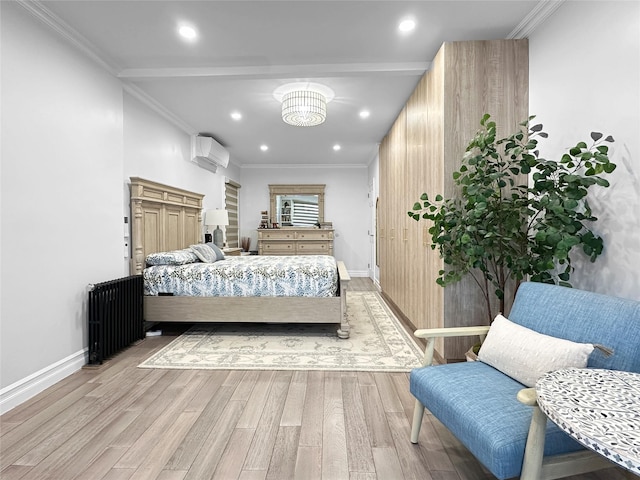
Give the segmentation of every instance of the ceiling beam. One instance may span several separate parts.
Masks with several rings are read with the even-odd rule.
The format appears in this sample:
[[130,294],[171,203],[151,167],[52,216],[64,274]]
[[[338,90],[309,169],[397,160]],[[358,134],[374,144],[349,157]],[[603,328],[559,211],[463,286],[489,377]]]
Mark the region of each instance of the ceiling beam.
[[129,68],[121,70],[117,75],[119,78],[133,80],[139,79],[162,78],[197,77],[240,78],[250,79],[283,78],[307,76],[320,77],[344,77],[366,75],[394,76],[413,75],[421,76],[430,66],[430,62],[408,62],[404,63],[365,63],[331,64],[283,65],[216,67],[181,68]]

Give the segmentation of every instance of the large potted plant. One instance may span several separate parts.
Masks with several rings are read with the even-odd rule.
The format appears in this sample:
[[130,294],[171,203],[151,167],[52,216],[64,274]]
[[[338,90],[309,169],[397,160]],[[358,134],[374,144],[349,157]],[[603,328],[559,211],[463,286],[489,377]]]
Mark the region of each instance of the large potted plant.
[[[435,282],[444,287],[470,275],[483,293],[488,323],[500,312],[505,312],[505,292],[514,292],[523,279],[569,286],[572,271],[571,256],[579,248],[593,261],[603,252],[603,240],[590,228],[597,219],[592,213],[587,197],[588,190],[594,186],[606,187],[610,184],[604,177],[617,167],[609,161],[607,143],[614,142],[613,137],[591,132],[591,145],[580,141],[557,161],[541,158],[537,149],[538,138],[548,138],[541,124],[532,125],[533,116],[521,124],[518,131],[504,138],[496,139],[496,125],[487,113],[480,122],[481,128],[469,143],[460,169],[453,174],[454,182],[460,187],[457,195],[446,199],[439,194],[430,197],[426,192],[407,214],[413,219],[430,221],[431,248],[438,250],[445,265]],[[498,305],[498,311],[492,311],[492,305]]]

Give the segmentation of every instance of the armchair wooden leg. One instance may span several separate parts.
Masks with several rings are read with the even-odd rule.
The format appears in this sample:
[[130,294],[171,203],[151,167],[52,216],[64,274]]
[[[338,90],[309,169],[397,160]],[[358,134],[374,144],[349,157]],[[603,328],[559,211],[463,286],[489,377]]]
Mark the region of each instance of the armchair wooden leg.
[[531,423],[526,444],[522,471],[520,480],[537,480],[541,478],[545,439],[547,418],[545,414],[541,411],[539,407],[535,406],[533,412]]
[[418,443],[418,439],[425,408],[424,407],[419,400],[416,399],[414,409],[412,428],[411,433],[411,437],[410,441],[415,444]]

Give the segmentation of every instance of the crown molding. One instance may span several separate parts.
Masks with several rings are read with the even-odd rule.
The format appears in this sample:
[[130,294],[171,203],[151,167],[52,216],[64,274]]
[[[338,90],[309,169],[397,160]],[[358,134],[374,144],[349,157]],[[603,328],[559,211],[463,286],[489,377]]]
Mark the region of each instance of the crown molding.
[[137,86],[130,83],[122,81],[123,90],[131,95],[152,109],[164,118],[189,135],[197,135],[198,131],[179,117],[165,107],[160,103]]
[[16,0],[17,3],[39,20],[57,33],[86,55],[92,60],[110,73],[115,76],[122,69],[116,63],[109,59],[106,54],[97,48],[75,29],[61,19],[45,6],[41,1],[35,0]]
[[542,23],[550,16],[563,4],[565,0],[541,0],[532,10],[515,28],[506,38],[509,39],[517,39],[528,38],[535,30]]
[[[108,72],[118,79],[121,68],[115,62],[108,60],[106,54],[97,48],[82,35],[47,8],[40,0],[16,0],[17,3],[39,20],[69,42],[75,47]],[[123,89],[156,112],[171,123],[190,135],[198,134],[196,130],[153,98],[136,86],[120,79]]]
[[362,164],[244,164],[239,166],[242,169],[329,169],[333,170],[340,169],[364,169],[368,168],[368,165]]

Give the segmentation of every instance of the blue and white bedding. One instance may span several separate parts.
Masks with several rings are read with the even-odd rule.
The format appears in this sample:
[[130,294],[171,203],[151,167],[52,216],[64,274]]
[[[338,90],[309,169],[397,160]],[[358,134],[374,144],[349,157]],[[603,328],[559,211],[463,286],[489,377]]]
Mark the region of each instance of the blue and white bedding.
[[334,257],[325,255],[289,256],[257,256],[231,256],[212,263],[198,262],[179,265],[156,265],[145,268],[143,272],[145,295],[171,294],[178,296],[234,296],[238,297],[263,296],[276,296],[331,297],[336,295],[338,286],[337,264]]

